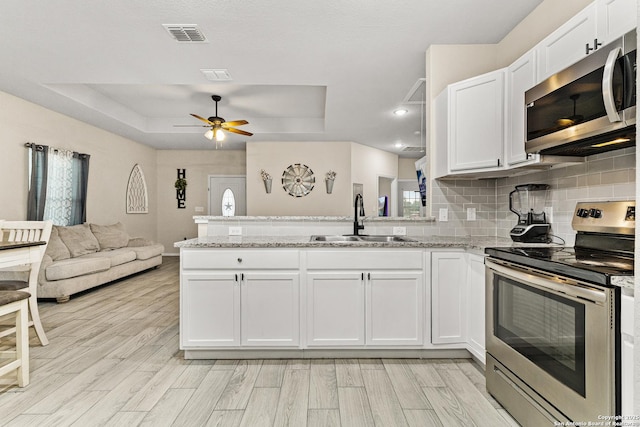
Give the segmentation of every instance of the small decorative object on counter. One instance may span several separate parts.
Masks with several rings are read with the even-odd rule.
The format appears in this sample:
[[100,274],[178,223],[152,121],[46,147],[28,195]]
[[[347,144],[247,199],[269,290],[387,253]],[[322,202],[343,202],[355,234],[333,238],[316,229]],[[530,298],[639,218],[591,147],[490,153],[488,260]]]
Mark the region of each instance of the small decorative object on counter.
[[326,174],[325,181],[327,194],[332,194],[332,191],[336,173],[335,171],[329,170]]
[[260,173],[265,186],[265,190],[267,194],[271,193],[272,185],[272,179],[271,174],[267,173],[263,168]]
[[176,189],[176,194],[178,209],[185,209],[186,191],[187,182],[186,179],[186,169],[177,169],[177,179],[175,182],[174,186]]

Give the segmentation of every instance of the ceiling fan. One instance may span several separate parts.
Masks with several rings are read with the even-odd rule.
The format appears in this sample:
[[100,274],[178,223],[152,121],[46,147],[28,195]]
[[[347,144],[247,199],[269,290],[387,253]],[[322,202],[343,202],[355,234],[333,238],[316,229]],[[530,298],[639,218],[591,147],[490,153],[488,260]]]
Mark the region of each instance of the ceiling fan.
[[210,129],[203,135],[211,141],[215,138],[216,142],[222,142],[225,138],[224,131],[252,137],[252,133],[234,128],[237,126],[248,124],[249,122],[245,120],[230,121],[226,122],[224,118],[218,116],[218,102],[221,101],[222,97],[218,95],[212,95],[212,98],[216,105],[215,115],[206,119],[196,114],[192,114],[190,115],[206,123],[205,127],[210,127]]

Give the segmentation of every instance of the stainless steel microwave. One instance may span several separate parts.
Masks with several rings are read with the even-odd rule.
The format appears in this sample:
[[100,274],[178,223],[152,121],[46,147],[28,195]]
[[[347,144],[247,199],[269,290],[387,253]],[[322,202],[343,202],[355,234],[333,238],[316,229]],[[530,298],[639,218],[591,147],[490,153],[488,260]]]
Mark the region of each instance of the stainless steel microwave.
[[526,136],[525,149],[527,153],[536,153],[552,155],[585,156],[635,145],[636,99],[636,30],[600,48],[572,66],[548,78],[525,93],[526,113]]

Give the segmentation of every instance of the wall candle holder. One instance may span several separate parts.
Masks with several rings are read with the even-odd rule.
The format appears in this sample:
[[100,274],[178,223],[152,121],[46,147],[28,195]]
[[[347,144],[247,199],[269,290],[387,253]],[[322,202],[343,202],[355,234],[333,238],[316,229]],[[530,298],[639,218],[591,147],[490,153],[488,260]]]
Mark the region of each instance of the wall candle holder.
[[266,172],[266,171],[262,169],[260,173],[265,187],[266,194],[270,194],[272,189],[272,179],[271,175]]
[[332,194],[333,186],[335,180],[336,172],[329,170],[326,174],[325,181],[327,194]]

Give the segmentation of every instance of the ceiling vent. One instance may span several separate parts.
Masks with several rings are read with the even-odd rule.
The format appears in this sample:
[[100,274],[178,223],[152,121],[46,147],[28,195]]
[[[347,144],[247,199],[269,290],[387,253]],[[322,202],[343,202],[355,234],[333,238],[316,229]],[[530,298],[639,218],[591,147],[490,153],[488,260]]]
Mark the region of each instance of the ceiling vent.
[[199,69],[204,75],[207,80],[214,81],[230,81],[233,79],[227,69]]
[[163,26],[175,40],[179,42],[198,43],[207,42],[206,38],[202,32],[198,29],[197,25],[193,24],[163,24]]
[[416,81],[407,94],[403,100],[401,104],[424,104],[426,95],[426,78],[421,78]]
[[408,146],[407,146],[402,149],[403,152],[422,152],[424,151],[424,147]]

